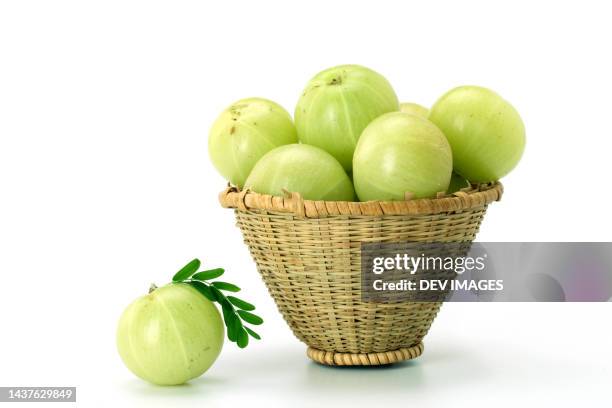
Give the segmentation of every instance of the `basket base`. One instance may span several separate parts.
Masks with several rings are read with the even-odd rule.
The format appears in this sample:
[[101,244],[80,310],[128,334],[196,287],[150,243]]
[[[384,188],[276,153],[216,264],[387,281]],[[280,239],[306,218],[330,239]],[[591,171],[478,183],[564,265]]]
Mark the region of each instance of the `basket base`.
[[425,349],[422,342],[414,346],[407,348],[403,348],[393,351],[369,353],[343,353],[324,351],[309,347],[307,350],[307,356],[314,361],[321,364],[331,366],[371,366],[384,365],[396,363],[401,361],[413,359],[419,357]]

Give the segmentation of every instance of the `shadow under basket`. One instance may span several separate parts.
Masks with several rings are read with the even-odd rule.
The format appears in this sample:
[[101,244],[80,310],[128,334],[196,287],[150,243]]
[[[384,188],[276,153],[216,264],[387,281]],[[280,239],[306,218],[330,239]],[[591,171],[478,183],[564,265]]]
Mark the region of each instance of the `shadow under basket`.
[[313,360],[326,365],[384,365],[418,357],[423,351],[423,340],[441,306],[441,302],[407,302],[387,304],[361,301],[361,243],[381,242],[473,242],[489,203],[500,200],[503,190],[500,182],[463,189],[451,195],[440,195],[434,199],[419,199],[404,201],[340,202],[303,200],[299,194],[292,193],[285,197],[275,197],[229,187],[219,195],[221,206],[235,209],[237,222],[260,274],[284,318],[298,339],[308,345],[307,356]]

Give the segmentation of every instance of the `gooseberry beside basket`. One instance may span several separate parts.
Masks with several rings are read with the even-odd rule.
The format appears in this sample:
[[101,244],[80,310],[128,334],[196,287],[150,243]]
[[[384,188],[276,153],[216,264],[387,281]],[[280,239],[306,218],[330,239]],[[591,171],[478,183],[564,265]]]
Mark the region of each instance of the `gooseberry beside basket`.
[[284,318],[298,339],[308,345],[307,355],[313,360],[326,365],[382,365],[418,357],[423,351],[423,340],[440,308],[442,302],[408,302],[388,304],[361,301],[361,244],[377,242],[473,242],[488,205],[502,197],[503,189],[500,182],[465,188],[451,195],[441,195],[434,199],[420,199],[403,201],[337,202],[303,200],[299,194],[291,193],[284,197],[275,197],[229,187],[219,195],[221,206],[235,209],[236,220],[260,274]]

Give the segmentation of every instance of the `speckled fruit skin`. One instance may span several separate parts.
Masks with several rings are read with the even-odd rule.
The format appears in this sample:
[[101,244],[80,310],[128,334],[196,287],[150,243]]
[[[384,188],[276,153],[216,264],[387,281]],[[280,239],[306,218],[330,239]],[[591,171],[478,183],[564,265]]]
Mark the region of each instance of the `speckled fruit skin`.
[[157,289],[132,303],[121,316],[117,333],[117,345],[120,356],[127,367],[137,376],[156,385],[178,385],[200,376],[213,364],[221,351],[224,339],[224,324],[215,305],[188,284],[174,283]]
[[279,105],[272,101],[261,98],[247,98],[235,102],[221,113],[214,123],[209,134],[208,145],[209,155],[213,164],[220,174],[233,184],[242,188],[247,177],[257,161],[266,153],[276,147],[297,142],[297,133],[289,113]]
[[448,187],[452,171],[452,155],[450,147],[442,132],[432,123],[421,117],[401,112],[392,112],[384,115],[374,120],[364,131],[355,150],[353,176],[355,189],[360,201],[383,200],[404,200],[407,192],[415,198],[426,198],[435,196],[437,192],[445,192]]
[[296,107],[294,116],[299,140],[304,143],[319,147],[327,151],[339,161],[347,172],[351,172],[354,149],[363,130],[372,120],[385,113],[399,110],[398,99],[392,87],[384,77],[375,71],[359,65],[343,65],[327,69],[314,76],[307,85]]
[[428,118],[429,113],[429,109],[426,108],[416,103],[405,102],[400,104],[400,112],[408,113],[411,114],[425,118]]
[[475,86],[462,86],[449,91],[435,103],[428,118],[441,129],[450,143],[453,153],[455,171],[472,182],[488,182],[498,180],[509,173],[519,162],[525,147],[525,128],[521,118],[513,106],[496,93],[488,89]]
[[257,193],[278,196],[283,196],[285,192],[299,192],[304,199],[311,200],[342,201],[354,201],[354,191],[351,181],[338,161],[326,151],[313,146],[301,144],[294,144],[279,147],[266,154],[255,166],[245,184],[249,188]]

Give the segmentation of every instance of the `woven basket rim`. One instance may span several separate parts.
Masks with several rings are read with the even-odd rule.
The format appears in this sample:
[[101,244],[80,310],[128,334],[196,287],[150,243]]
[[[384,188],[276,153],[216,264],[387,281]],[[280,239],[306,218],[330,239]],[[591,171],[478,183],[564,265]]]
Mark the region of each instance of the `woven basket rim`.
[[262,210],[272,212],[292,214],[299,217],[316,218],[339,215],[364,216],[403,215],[429,215],[460,211],[484,206],[494,201],[499,201],[503,193],[503,185],[499,182],[475,185],[456,192],[450,195],[439,194],[438,198],[428,199],[415,199],[403,201],[376,201],[360,202],[304,200],[299,193],[288,193],[283,197],[255,193],[247,189],[241,191],[236,186],[229,186],[219,194],[219,201],[222,207],[237,209],[242,211],[253,210]]

